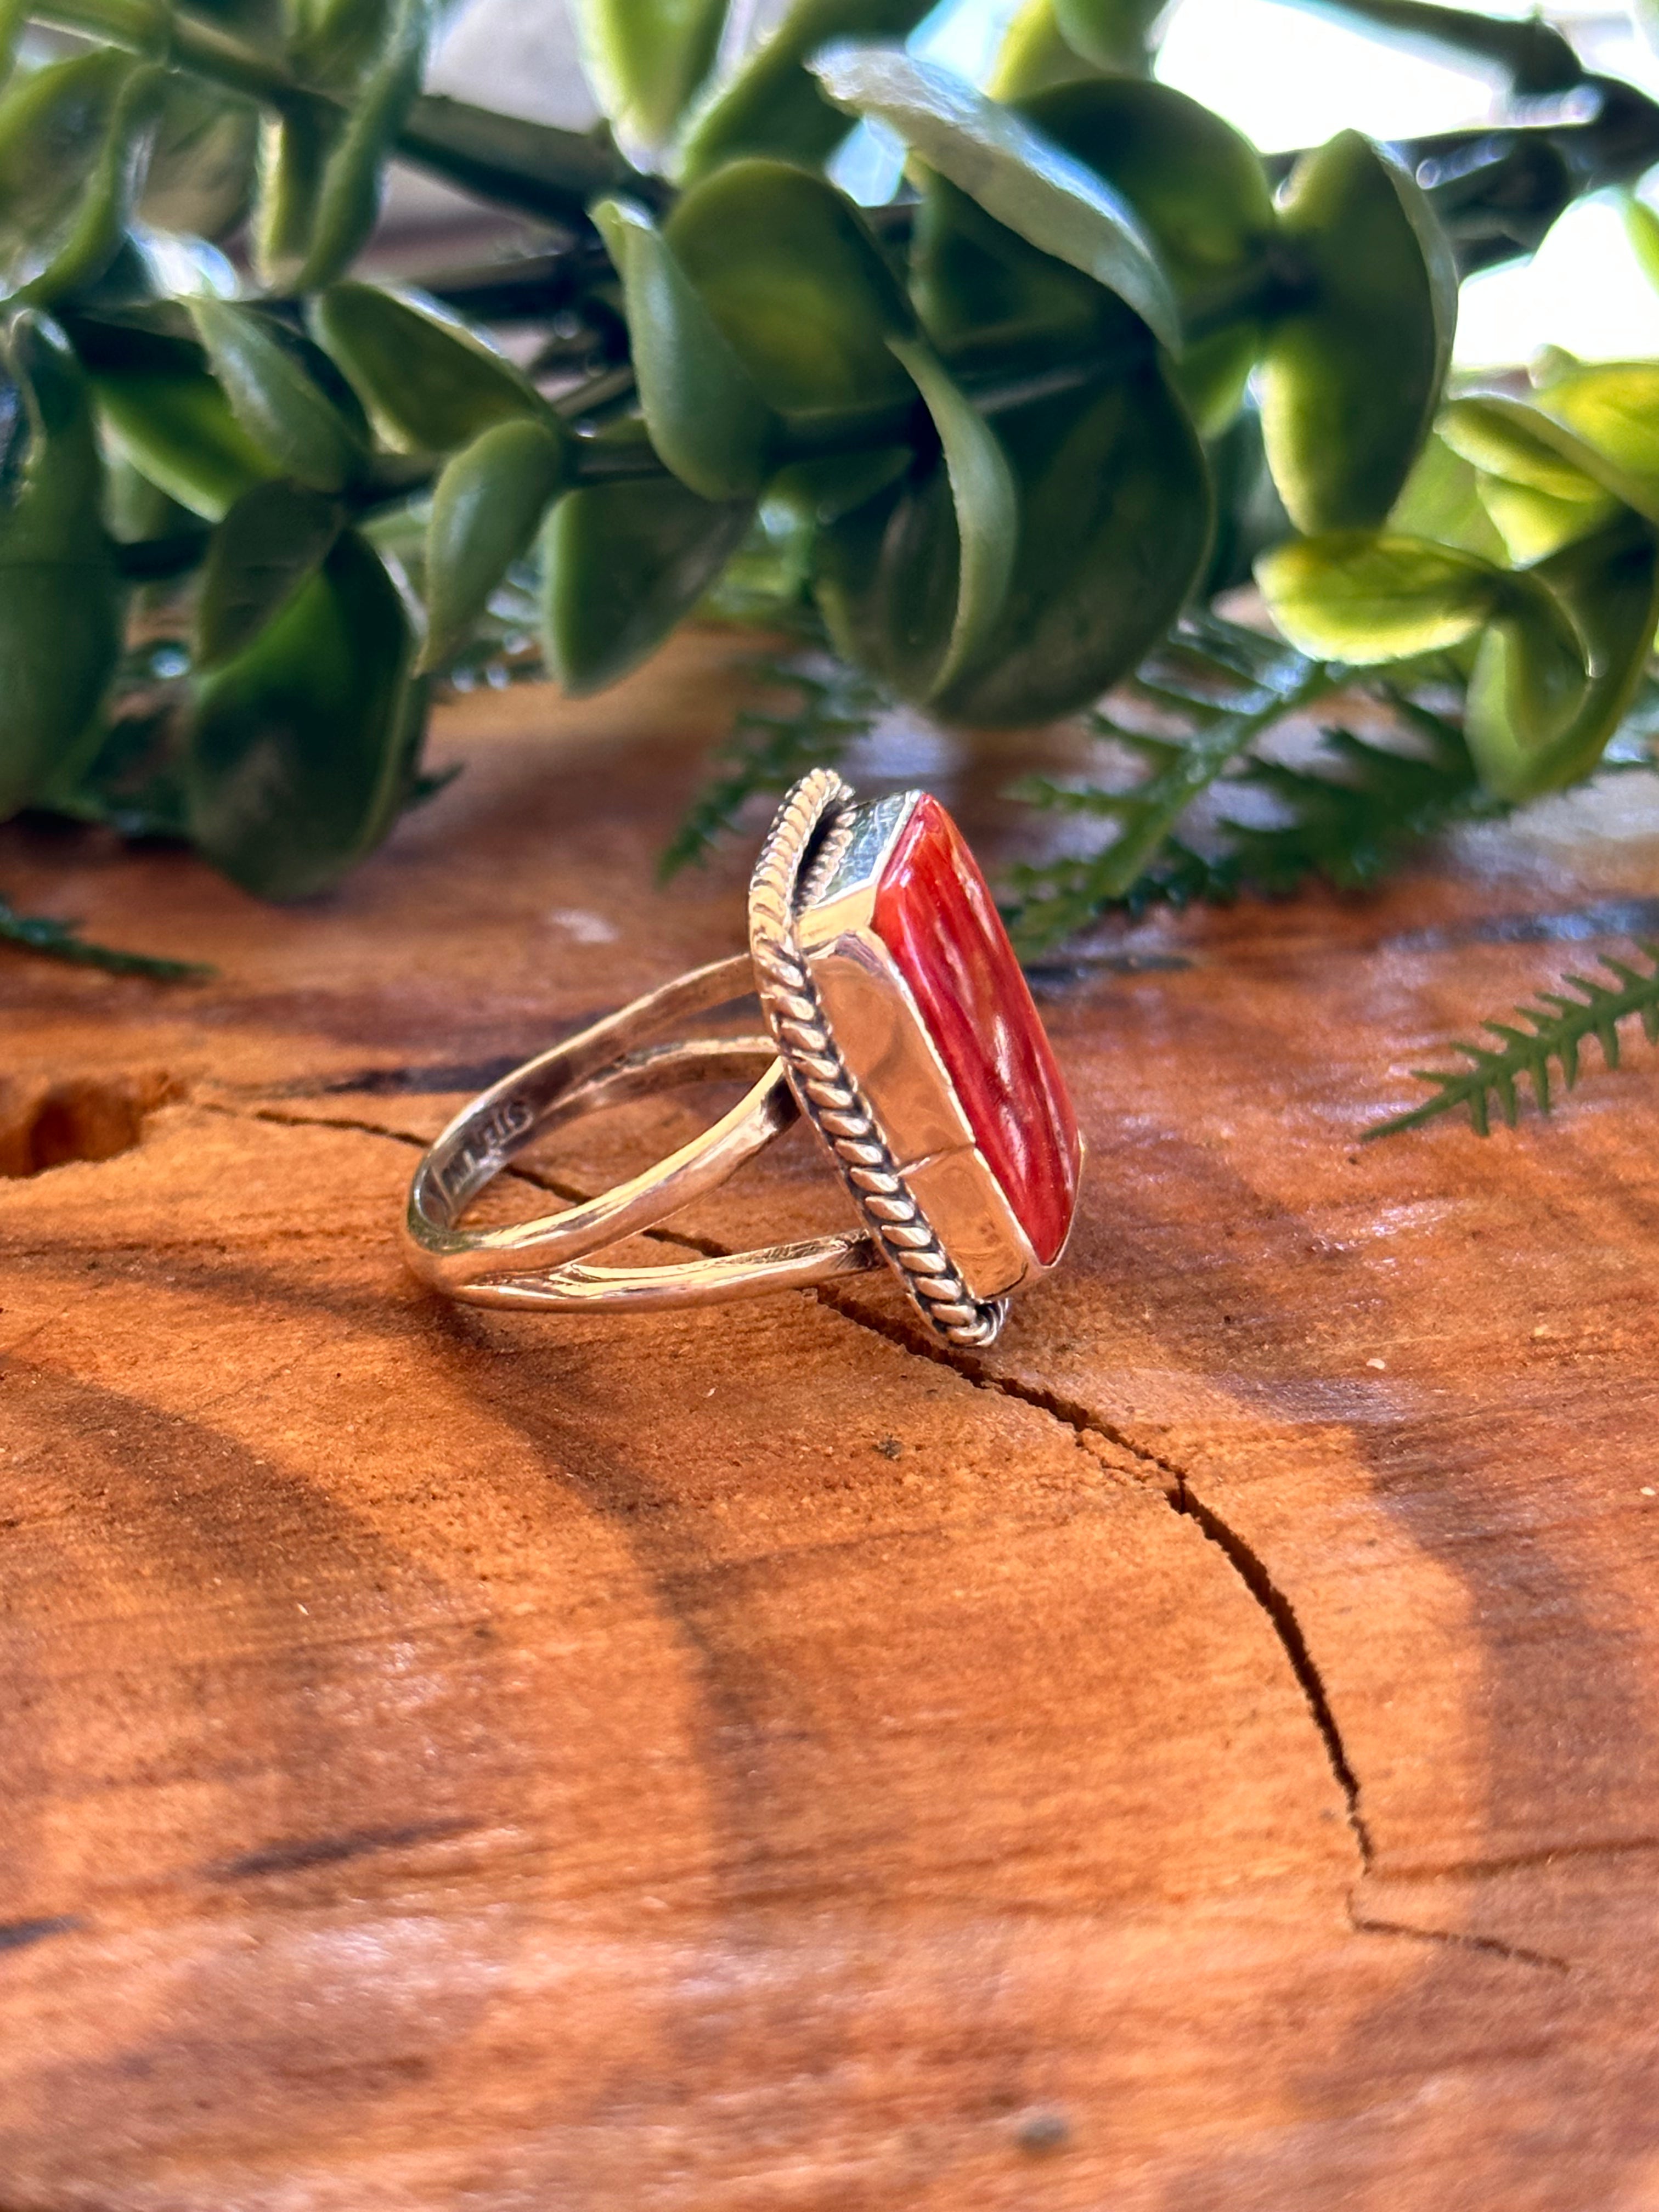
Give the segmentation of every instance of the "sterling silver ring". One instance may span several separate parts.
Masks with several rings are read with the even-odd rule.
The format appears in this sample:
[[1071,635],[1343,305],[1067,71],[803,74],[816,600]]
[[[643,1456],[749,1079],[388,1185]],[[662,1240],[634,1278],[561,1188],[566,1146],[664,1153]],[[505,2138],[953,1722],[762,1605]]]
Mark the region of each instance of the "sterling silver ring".
[[[749,890],[749,952],[690,973],[532,1060],[471,1102],[424,1154],[410,1185],[402,1236],[408,1265],[430,1287],[471,1304],[541,1310],[653,1309],[819,1284],[887,1264],[932,1330],[957,1347],[988,1345],[1001,1328],[1010,1296],[1059,1263],[1075,1215],[1084,1149],[1063,1078],[984,878],[945,808],[920,791],[861,803],[833,770],[815,770],[787,796],[766,837]],[[739,1103],[693,1140],[623,1184],[556,1213],[503,1228],[466,1229],[462,1218],[484,1187],[533,1141],[581,1115],[679,1084],[744,1075],[756,1079]],[[718,1186],[803,1115],[815,1128],[864,1226],[760,1250],[632,1267],[589,1264],[589,1256],[654,1225]],[[712,1009],[757,996],[767,1035],[646,1042]]]

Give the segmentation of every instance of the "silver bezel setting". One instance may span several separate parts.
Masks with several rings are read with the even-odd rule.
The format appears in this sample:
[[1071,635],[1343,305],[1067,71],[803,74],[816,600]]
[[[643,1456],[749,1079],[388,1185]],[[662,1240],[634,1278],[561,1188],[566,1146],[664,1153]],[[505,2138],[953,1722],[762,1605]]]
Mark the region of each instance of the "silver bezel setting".
[[823,769],[803,780],[785,802],[760,856],[750,887],[750,944],[763,1009],[802,1110],[817,1129],[879,1249],[931,1328],[953,1346],[981,1347],[994,1340],[1006,1316],[1008,1293],[1046,1273],[975,1139],[958,1097],[899,968],[872,924],[877,891],[894,846],[922,794],[911,792],[860,805],[840,777]]

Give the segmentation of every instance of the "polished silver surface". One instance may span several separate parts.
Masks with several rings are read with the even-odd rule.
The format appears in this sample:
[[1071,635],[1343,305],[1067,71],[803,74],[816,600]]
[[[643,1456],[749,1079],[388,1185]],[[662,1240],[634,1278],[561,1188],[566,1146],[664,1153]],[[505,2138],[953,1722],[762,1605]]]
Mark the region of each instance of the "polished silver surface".
[[[532,1060],[473,1101],[446,1129],[422,1160],[411,1183],[403,1229],[403,1249],[412,1271],[434,1288],[469,1304],[530,1308],[659,1307],[735,1297],[761,1289],[798,1287],[860,1272],[878,1262],[868,1238],[854,1232],[732,1255],[629,1269],[580,1266],[586,1255],[650,1227],[720,1183],[795,1121],[799,1113],[769,1038],[698,1039],[632,1050],[637,1040],[682,1018],[739,1000],[753,989],[749,961],[741,956],[686,975]],[[746,1097],[707,1131],[649,1170],[596,1198],[530,1221],[487,1231],[458,1226],[476,1196],[525,1148],[563,1122],[673,1085],[736,1075],[758,1075]]]
[[[408,1264],[431,1287],[472,1304],[541,1310],[648,1310],[808,1286],[888,1265],[932,1329],[961,1349],[987,1346],[1002,1327],[1008,1291],[1042,1271],[986,1162],[903,977],[872,925],[880,878],[919,794],[909,792],[861,806],[834,771],[816,770],[795,786],[775,816],[750,882],[749,954],[711,964],[659,988],[521,1066],[472,1102],[434,1142],[412,1179],[402,1234]],[[533,1142],[578,1117],[676,1085],[717,1078],[753,1078],[747,1094],[708,1128],[662,1161],[603,1194],[533,1219],[495,1228],[466,1228],[463,1218],[481,1192]],[[590,1264],[590,1255],[652,1228],[719,1185],[805,1113],[817,1130],[866,1228],[761,1249],[628,1267]],[[759,997],[769,1036],[648,1038],[751,994]]]
[[[908,1180],[853,1061],[864,1059],[860,1035],[849,1035],[830,1017],[799,933],[820,899],[832,914],[872,895],[884,856],[916,795],[865,810],[855,806],[850,789],[833,770],[817,770],[798,782],[774,821],[750,882],[750,947],[762,1006],[802,1109],[816,1127],[881,1253],[930,1328],[957,1348],[980,1348],[994,1340],[1006,1316],[1006,1300],[975,1294],[918,1192]],[[908,1091],[918,1037],[934,1057],[913,1008],[893,1031],[895,1091]],[[893,1009],[872,1001],[863,1016],[879,1030]]]

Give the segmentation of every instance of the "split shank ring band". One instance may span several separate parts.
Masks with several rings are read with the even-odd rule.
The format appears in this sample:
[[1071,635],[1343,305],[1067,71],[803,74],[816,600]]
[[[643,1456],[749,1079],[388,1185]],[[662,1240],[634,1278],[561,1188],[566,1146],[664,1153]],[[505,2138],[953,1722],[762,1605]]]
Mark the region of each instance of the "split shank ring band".
[[[662,1308],[818,1284],[887,1264],[933,1332],[959,1347],[988,1345],[1001,1327],[1010,1294],[1052,1268],[1062,1255],[1075,1210],[1083,1149],[1063,1079],[988,888],[953,823],[935,799],[915,791],[862,804],[834,771],[815,770],[787,796],[765,840],[749,890],[749,953],[687,974],[533,1059],[475,1099],[433,1143],[413,1176],[402,1236],[407,1263],[432,1288],[472,1304],[560,1310]],[[704,1133],[630,1181],[545,1218],[488,1230],[459,1225],[483,1188],[530,1144],[583,1115],[684,1083],[752,1077],[747,1095]],[[860,1218],[862,1228],[757,1250],[631,1267],[589,1264],[589,1256],[651,1227],[715,1188],[803,1115],[817,1133]],[[769,1034],[647,1042],[717,1007],[757,995]]]

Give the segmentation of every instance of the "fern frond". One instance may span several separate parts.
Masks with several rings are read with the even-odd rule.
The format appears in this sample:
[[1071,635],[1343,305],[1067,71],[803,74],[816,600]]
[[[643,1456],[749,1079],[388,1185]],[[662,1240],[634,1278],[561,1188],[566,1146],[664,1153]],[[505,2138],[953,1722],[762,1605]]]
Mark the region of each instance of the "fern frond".
[[[1017,947],[1026,956],[1042,951],[1079,931],[1111,905],[1126,905],[1133,912],[1157,899],[1205,896],[1206,864],[1171,835],[1185,811],[1276,723],[1339,685],[1345,672],[1212,617],[1202,629],[1194,624],[1141,671],[1133,687],[1135,695],[1168,714],[1180,713],[1191,726],[1185,739],[1126,732],[1101,715],[1093,720],[1097,734],[1129,743],[1149,763],[1152,773],[1125,792],[1033,779],[1016,787],[1015,794],[1043,807],[1107,816],[1119,823],[1118,836],[1100,854],[1012,870],[1008,920]],[[1206,639],[1224,644],[1229,658],[1221,660]],[[1240,690],[1240,663],[1252,671]]]
[[126,951],[83,939],[75,926],[49,917],[22,915],[0,899],[0,941],[31,952],[76,964],[95,967],[109,974],[141,976],[163,981],[199,980],[216,972],[208,965]]
[[702,788],[659,863],[659,880],[666,880],[689,864],[703,860],[720,837],[733,829],[745,804],[757,794],[781,794],[812,767],[836,764],[854,739],[866,734],[887,702],[878,685],[860,672],[815,655],[812,662],[763,660],[753,664],[750,673],[757,686],[768,691],[795,692],[794,705],[770,711],[750,706],[738,711],[729,738],[714,756],[711,779]]
[[1620,1063],[1620,1024],[1635,1015],[1649,1043],[1659,1043],[1659,941],[1641,940],[1640,949],[1652,964],[1647,972],[1607,955],[1601,961],[1615,981],[1572,974],[1563,978],[1563,990],[1539,992],[1536,1003],[1515,1008],[1518,1022],[1488,1020],[1481,1027],[1500,1041],[1497,1047],[1456,1039],[1447,1048],[1464,1054],[1471,1064],[1462,1070],[1413,1070],[1417,1079],[1435,1086],[1435,1095],[1416,1108],[1391,1118],[1364,1133],[1368,1140],[1419,1126],[1449,1112],[1466,1108],[1476,1133],[1489,1134],[1494,1107],[1507,1127],[1516,1125],[1522,1080],[1530,1083],[1538,1108],[1547,1115],[1552,1109],[1552,1065],[1559,1068],[1563,1091],[1575,1088],[1580,1071],[1580,1047],[1592,1037],[1599,1043],[1607,1067],[1616,1070]]

